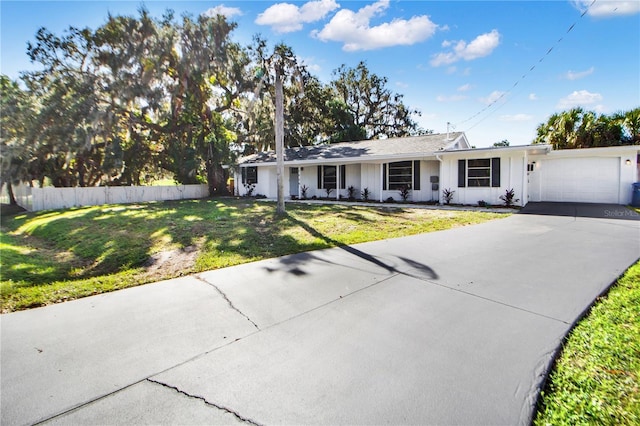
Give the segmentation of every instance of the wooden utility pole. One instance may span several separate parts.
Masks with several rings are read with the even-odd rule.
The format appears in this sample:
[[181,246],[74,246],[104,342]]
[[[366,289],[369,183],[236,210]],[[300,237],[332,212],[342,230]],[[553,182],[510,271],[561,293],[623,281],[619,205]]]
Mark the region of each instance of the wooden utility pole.
[[275,105],[276,109],[275,114],[275,143],[276,151],[277,173],[277,204],[276,215],[285,215],[284,188],[284,106],[283,97],[282,66],[276,62],[275,69]]

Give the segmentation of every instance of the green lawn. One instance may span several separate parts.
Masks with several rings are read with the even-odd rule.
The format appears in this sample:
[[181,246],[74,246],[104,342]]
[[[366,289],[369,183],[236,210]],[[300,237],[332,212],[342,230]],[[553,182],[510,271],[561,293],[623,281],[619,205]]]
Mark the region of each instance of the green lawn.
[[361,206],[288,204],[286,216],[279,218],[274,215],[275,205],[269,202],[258,202],[247,199],[222,198],[214,199],[128,205],[113,205],[14,215],[3,215],[0,236],[0,258],[2,275],[0,283],[1,311],[7,312],[50,304],[210,269],[219,268],[293,253],[446,229],[457,226],[477,223],[505,216],[497,213],[416,209],[380,208]]
[[543,392],[539,412],[534,424],[538,426],[543,425],[640,425],[640,261],[630,268],[605,297],[592,308],[588,316],[579,323],[571,333],[550,377],[547,389]]

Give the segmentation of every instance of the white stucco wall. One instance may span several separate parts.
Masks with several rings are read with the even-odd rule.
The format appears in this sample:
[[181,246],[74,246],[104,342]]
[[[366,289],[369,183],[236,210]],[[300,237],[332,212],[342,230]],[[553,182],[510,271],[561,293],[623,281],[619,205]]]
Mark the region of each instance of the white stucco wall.
[[339,194],[344,197],[348,197],[348,187],[353,186],[355,190],[355,198],[358,199],[362,196],[360,195],[361,189],[361,164],[349,164],[345,166],[345,189],[340,189]]
[[[420,190],[413,189],[409,198],[408,201],[419,202],[438,201],[438,191],[433,191],[430,179],[431,176],[439,176],[439,162],[435,160],[420,160]],[[390,197],[391,197],[396,201],[402,201],[402,198],[398,190],[382,190],[382,202]],[[376,187],[377,189],[377,193],[379,193],[380,183],[380,165],[377,165],[378,171],[377,176],[378,182]],[[378,195],[375,200],[381,200]]]
[[[507,190],[513,189],[515,193],[515,198],[520,200],[515,204],[521,206],[525,204],[527,199],[526,186],[526,164],[524,151],[511,152],[507,151],[467,151],[454,155],[443,156],[441,171],[439,198],[443,204],[442,190],[447,189],[455,191],[451,203],[475,205],[481,200],[493,205],[503,204],[499,197],[505,194]],[[500,187],[458,187],[458,159],[479,159],[500,157]]]
[[[314,165],[312,166],[301,166],[299,171],[300,181],[300,185],[306,185],[308,189],[307,192],[307,197],[311,199],[314,195],[319,198],[328,196],[325,189],[318,188],[317,181],[318,166]],[[356,195],[358,199],[362,188],[361,173],[361,164],[347,164],[345,167],[345,189],[340,189],[337,193],[334,189],[331,193],[332,198],[342,195],[344,197],[348,197],[348,187],[353,186],[356,190]]]
[[[356,198],[361,199],[363,190],[368,187],[370,200],[385,200],[389,197],[393,197],[398,202],[401,198],[397,190],[391,190],[381,191],[381,164],[377,163],[345,164],[345,188],[331,192],[331,198],[348,197],[348,188],[352,185],[355,189]],[[430,176],[439,176],[440,168],[438,161],[432,160],[430,161],[421,161],[421,169],[420,173],[421,183],[421,189],[413,191],[410,200],[415,201],[428,201],[437,200],[438,191],[432,191]],[[305,166],[299,166],[299,181],[300,187],[307,186],[306,194],[308,199],[314,197],[323,198],[327,196],[326,190],[318,187],[317,181],[318,165]],[[253,194],[262,194],[270,198],[277,198],[275,166],[258,167],[258,182]],[[289,197],[290,188],[291,166],[285,166],[284,182],[285,196]],[[237,185],[239,195],[245,195],[246,191],[242,185]],[[236,176],[237,181],[241,183],[241,176],[238,172]],[[327,163],[326,165],[340,165]],[[302,196],[301,190],[298,196]]]
[[[274,198],[277,196],[276,175],[276,170],[275,166],[264,166],[262,167],[257,167],[257,178],[258,182],[254,185],[253,195],[264,195],[269,198]],[[242,174],[239,169],[235,174],[235,184],[237,195],[242,196],[246,195],[247,191],[247,186],[242,183]],[[288,188],[288,179],[285,172],[285,188]]]
[[[530,201],[538,201],[542,190],[540,177],[544,175],[545,165],[554,160],[555,169],[559,169],[558,164],[567,164],[567,173],[571,175],[571,167],[582,171],[590,169],[583,166],[589,162],[574,161],[581,158],[602,158],[615,159],[615,163],[608,172],[607,179],[617,185],[613,190],[615,197],[606,197],[614,201],[599,200],[595,202],[616,202],[620,204],[628,204],[632,197],[632,183],[640,181],[640,172],[637,146],[600,148],[543,152],[549,148],[541,145],[533,147],[514,147],[503,149],[486,149],[442,152],[435,157],[441,160],[421,160],[420,165],[421,190],[413,190],[409,201],[443,201],[442,190],[447,189],[455,190],[452,203],[475,205],[481,200],[493,205],[503,204],[499,197],[505,195],[507,190],[513,189],[515,193],[516,205],[524,205]],[[382,190],[381,163],[346,164],[346,187],[352,186],[356,188],[357,198],[361,198],[362,191],[368,187],[370,200],[379,201],[392,197],[397,201],[402,200],[398,190]],[[500,187],[458,187],[458,159],[467,159],[496,158],[500,158]],[[275,165],[258,167],[258,184],[253,194],[262,194],[270,198],[277,198]],[[298,165],[300,185],[308,188],[307,197],[326,198],[326,191],[317,187],[317,165]],[[286,166],[284,178],[285,194],[289,195],[290,166]],[[568,195],[563,201],[577,201],[580,195],[570,189],[564,190]],[[439,176],[438,191],[432,191],[431,176]],[[348,196],[347,188],[332,192],[331,197]],[[592,176],[586,176],[594,182],[598,182],[600,170],[595,170]],[[557,189],[546,178],[547,192]],[[527,165],[536,161],[534,171],[528,173]],[[245,191],[241,184],[237,184],[238,194],[243,195]],[[236,176],[236,182],[242,182],[239,172]],[[555,179],[564,183],[562,176]],[[616,177],[611,176],[611,170],[615,171]],[[325,163],[329,165],[341,165],[338,163]],[[583,174],[576,181],[585,179]],[[610,161],[606,164],[612,165],[614,161]],[[398,158],[393,161],[403,161]]]
[[365,163],[361,165],[361,186],[360,190],[361,192],[367,187],[369,191],[369,200],[379,200],[381,195],[380,196],[381,182],[381,168],[380,164]]
[[[301,189],[304,185],[307,189],[307,198],[310,198],[314,196],[320,196],[320,192],[317,188],[317,166],[301,166],[299,170],[299,176]],[[302,196],[302,190],[299,195]]]

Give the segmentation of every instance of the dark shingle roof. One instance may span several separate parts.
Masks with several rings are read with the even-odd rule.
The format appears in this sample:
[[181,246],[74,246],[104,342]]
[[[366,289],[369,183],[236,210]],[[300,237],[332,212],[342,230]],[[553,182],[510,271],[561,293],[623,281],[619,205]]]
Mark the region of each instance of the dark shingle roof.
[[[357,158],[363,160],[373,157],[395,156],[405,154],[409,156],[424,155],[430,155],[445,148],[461,136],[462,132],[450,133],[448,140],[446,134],[433,134],[421,136],[380,139],[337,143],[302,147],[286,149],[284,155],[285,161],[304,161]],[[239,159],[239,164],[276,162],[276,156],[275,151],[268,151],[247,156]]]

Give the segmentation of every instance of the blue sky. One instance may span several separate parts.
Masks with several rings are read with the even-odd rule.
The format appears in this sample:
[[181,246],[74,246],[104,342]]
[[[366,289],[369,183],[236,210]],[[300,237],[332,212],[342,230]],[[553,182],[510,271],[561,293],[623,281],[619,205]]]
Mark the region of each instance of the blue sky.
[[33,39],[38,28],[44,27],[60,35],[69,26],[95,28],[105,22],[107,14],[134,14],[142,4],[157,18],[169,7],[179,14],[223,13],[239,24],[233,39],[247,45],[258,32],[272,44],[283,42],[291,46],[311,72],[327,83],[333,70],[343,64],[354,66],[363,59],[372,71],[389,79],[388,88],[405,95],[405,103],[423,112],[417,121],[425,128],[445,133],[448,121],[459,131],[465,131],[472,144],[481,148],[507,138],[513,145],[528,144],[534,139],[536,127],[553,113],[577,106],[607,114],[640,106],[640,1],[587,0],[583,1],[404,1],[400,0],[360,1],[323,0],[278,2],[270,1],[0,1],[1,30],[0,71],[16,79],[22,70],[33,69],[26,54],[26,43]]

